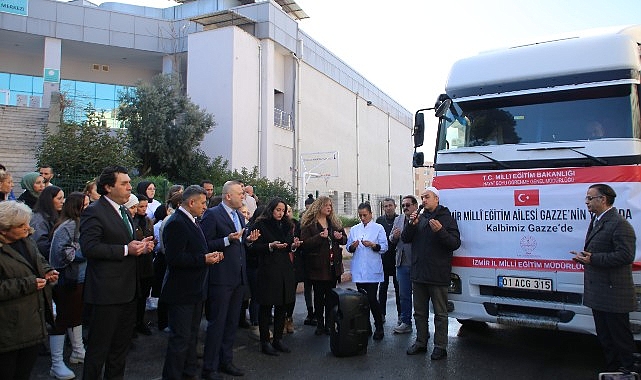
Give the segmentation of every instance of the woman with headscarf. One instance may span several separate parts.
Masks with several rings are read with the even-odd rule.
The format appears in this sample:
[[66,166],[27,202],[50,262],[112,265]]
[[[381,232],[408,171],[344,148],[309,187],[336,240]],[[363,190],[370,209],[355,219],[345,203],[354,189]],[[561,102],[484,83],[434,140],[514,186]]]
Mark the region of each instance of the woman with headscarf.
[[58,281],[58,274],[39,253],[36,244],[29,236],[31,229],[29,223],[31,216],[31,209],[23,203],[12,201],[0,202],[0,327],[0,367],[3,379],[28,379],[36,361],[39,347],[47,337],[46,322],[53,323],[53,314],[51,303],[51,283]]
[[136,194],[140,194],[144,195],[149,199],[148,203],[147,212],[147,216],[155,222],[154,213],[161,204],[160,202],[154,199],[156,190],[156,187],[154,183],[150,181],[141,181],[137,186],[136,190]]
[[[260,234],[259,238],[248,246],[249,251],[258,255],[258,283],[257,294],[253,294],[259,303],[259,327],[262,352],[268,355],[277,356],[279,351],[286,353],[292,352],[282,341],[285,318],[285,306],[295,301],[295,280],[293,264],[290,258],[290,252],[297,249],[301,242],[293,236],[293,225],[286,213],[287,205],[281,198],[273,198],[266,207],[264,211],[252,227],[252,232],[258,230]],[[269,345],[269,326],[272,308],[274,308],[274,323],[273,342]]]
[[45,186],[44,179],[38,172],[31,172],[26,174],[22,177],[21,186],[25,191],[21,194],[17,200],[24,203],[32,209],[34,208],[40,194],[44,190]]
[[30,224],[34,230],[33,237],[38,247],[41,254],[48,260],[51,243],[53,228],[58,219],[59,214],[62,209],[65,198],[64,191],[55,185],[52,185],[45,188],[40,195],[34,208],[34,212]]
[[56,304],[56,314],[54,328],[50,331],[51,363],[50,375],[58,379],[71,379],[76,376],[65,364],[63,360],[65,333],[68,334],[72,349],[69,360],[71,364],[84,363],[85,350],[82,338],[83,292],[86,267],[86,259],[82,254],[79,244],[79,222],[81,213],[89,204],[89,197],[80,192],[73,192],[67,197],[61,210],[60,217],[54,226],[50,251],[50,264],[60,272],[58,283],[53,287],[53,297]]
[[342,273],[342,249],[340,245],[346,244],[347,238],[339,218],[335,215],[331,198],[324,196],[320,196],[312,203],[303,216],[301,224],[301,238],[304,242],[303,249],[304,263],[307,274],[312,284],[314,295],[314,306],[317,322],[316,335],[329,334],[325,319],[330,315],[327,302],[331,289],[335,287]]

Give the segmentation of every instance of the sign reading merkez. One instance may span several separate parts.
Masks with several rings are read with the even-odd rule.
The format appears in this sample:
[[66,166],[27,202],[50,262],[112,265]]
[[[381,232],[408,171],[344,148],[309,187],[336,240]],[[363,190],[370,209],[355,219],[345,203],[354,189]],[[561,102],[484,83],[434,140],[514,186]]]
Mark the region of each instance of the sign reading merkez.
[[0,0],[0,12],[14,14],[24,16],[28,16],[28,0]]

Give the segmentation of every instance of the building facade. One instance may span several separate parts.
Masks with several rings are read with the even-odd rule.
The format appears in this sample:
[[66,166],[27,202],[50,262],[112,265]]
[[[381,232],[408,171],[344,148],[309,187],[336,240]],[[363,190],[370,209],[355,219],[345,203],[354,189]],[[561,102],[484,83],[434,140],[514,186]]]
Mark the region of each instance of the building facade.
[[307,193],[332,195],[342,214],[355,213],[355,205],[362,200],[374,200],[381,196],[407,194],[413,191],[411,130],[412,114],[300,29],[299,20],[308,16],[292,1],[264,1],[198,0],[163,9],[136,6],[118,3],[104,3],[99,6],[81,1],[24,0],[26,14],[0,11],[0,105],[49,108],[52,93],[61,92],[78,106],[89,104],[105,112],[107,125],[115,127],[119,91],[161,73],[179,73],[192,100],[215,118],[217,125],[203,140],[201,147],[210,157],[223,156],[233,169],[258,167],[260,174],[271,179],[280,178],[297,188],[302,203]]

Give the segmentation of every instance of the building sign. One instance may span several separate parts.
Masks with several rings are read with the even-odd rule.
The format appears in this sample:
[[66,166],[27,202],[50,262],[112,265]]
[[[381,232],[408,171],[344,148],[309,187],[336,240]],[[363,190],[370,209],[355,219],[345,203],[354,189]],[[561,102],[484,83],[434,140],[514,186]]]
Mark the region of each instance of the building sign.
[[28,0],[0,0],[0,12],[14,14],[24,16],[28,16]]
[[49,82],[58,83],[60,80],[60,74],[58,69],[46,68],[45,67],[43,76],[44,78],[44,82]]

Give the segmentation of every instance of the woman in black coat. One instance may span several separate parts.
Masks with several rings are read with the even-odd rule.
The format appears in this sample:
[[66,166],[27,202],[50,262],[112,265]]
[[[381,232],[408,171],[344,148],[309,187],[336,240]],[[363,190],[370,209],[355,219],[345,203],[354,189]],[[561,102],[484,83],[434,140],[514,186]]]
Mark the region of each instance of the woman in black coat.
[[[260,231],[260,237],[248,247],[249,251],[258,256],[258,288],[255,297],[260,305],[259,314],[259,326],[262,352],[268,355],[277,356],[279,352],[290,352],[290,349],[281,342],[283,331],[285,315],[285,306],[295,301],[295,287],[296,283],[293,264],[290,258],[290,252],[300,246],[300,241],[292,235],[292,223],[286,214],[287,206],[281,198],[274,198],[267,206],[252,228]],[[272,306],[274,310],[274,341],[269,345],[269,324]]]

